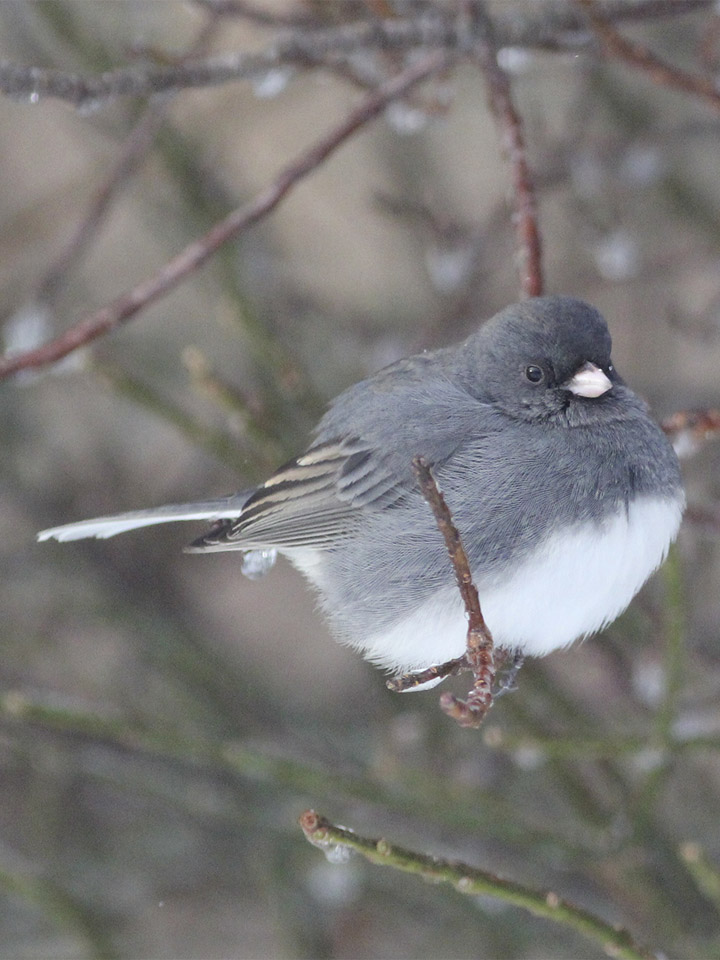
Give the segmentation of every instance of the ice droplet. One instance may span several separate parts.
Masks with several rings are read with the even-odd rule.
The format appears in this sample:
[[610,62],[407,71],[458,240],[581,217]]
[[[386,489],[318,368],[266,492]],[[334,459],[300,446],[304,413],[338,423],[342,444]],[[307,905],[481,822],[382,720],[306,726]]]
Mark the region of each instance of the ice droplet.
[[[52,336],[54,316],[47,304],[34,300],[21,306],[3,325],[2,330],[6,356],[21,354],[33,350],[41,345]],[[86,351],[75,350],[59,361],[53,364],[49,371],[53,374],[65,373],[81,368],[85,360]],[[26,383],[45,374],[32,369],[26,369],[16,374],[18,383]]]
[[269,99],[278,96],[286,87],[293,73],[292,68],[285,66],[280,67],[276,67],[255,75],[251,81],[252,88],[256,97],[263,99]]
[[340,864],[348,862],[353,857],[353,850],[348,846],[341,844],[329,844],[322,848],[328,862],[335,864]]
[[389,104],[385,110],[385,118],[389,125],[398,133],[404,135],[414,135],[426,127],[429,121],[428,113],[424,109],[416,107],[401,101],[396,101]]
[[603,278],[610,281],[621,282],[636,276],[640,268],[640,257],[637,243],[635,239],[623,230],[617,230],[604,238],[596,244],[593,252],[597,270]]
[[450,246],[433,245],[427,249],[425,256],[426,268],[431,281],[436,290],[443,294],[451,294],[461,287],[468,277],[472,268],[475,252],[471,243],[463,243]]
[[259,579],[267,573],[275,564],[277,557],[277,551],[274,549],[266,550],[251,550],[244,553],[242,558],[241,571],[248,579],[254,580]]
[[50,336],[52,319],[49,309],[43,303],[30,302],[19,308],[4,324],[3,332],[5,345],[5,351],[8,355],[26,352],[39,346]]
[[516,75],[521,74],[528,71],[533,64],[535,59],[534,55],[525,48],[517,46],[507,46],[499,49],[497,55],[497,60],[498,64],[501,68],[509,73]]

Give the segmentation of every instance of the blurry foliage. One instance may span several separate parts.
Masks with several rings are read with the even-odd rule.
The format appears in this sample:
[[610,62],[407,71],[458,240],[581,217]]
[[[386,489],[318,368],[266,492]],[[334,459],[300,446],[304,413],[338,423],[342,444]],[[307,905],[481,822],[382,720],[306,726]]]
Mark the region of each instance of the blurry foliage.
[[[302,448],[327,396],[399,355],[454,340],[518,295],[505,172],[479,69],[467,63],[426,84],[342,148],[267,220],[221,250],[212,262],[121,330],[43,374],[28,372],[1,385],[3,614],[0,841],[0,943],[12,957],[595,957],[601,952],[569,930],[488,899],[470,899],[361,862],[329,863],[303,839],[295,820],[308,805],[367,834],[468,863],[566,897],[669,955],[706,958],[719,952],[720,669],[717,523],[688,523],[665,569],[605,636],[524,667],[518,692],[499,701],[481,732],[461,731],[437,710],[437,692],[392,696],[379,673],[330,641],[298,576],[283,566],[259,583],[245,582],[234,557],[184,557],[179,548],[193,534],[159,528],[105,543],[35,546],[33,532],[53,522],[241,489]],[[152,104],[118,97],[79,112],[58,100],[1,99],[0,296],[6,348],[21,349],[58,333],[152,272],[231,209],[255,195],[298,151],[341,120],[360,95],[361,78],[400,68],[408,52],[358,53],[327,69],[175,93]],[[718,117],[707,104],[655,84],[561,31],[561,50],[503,49],[538,188],[548,290],[584,296],[604,310],[614,333],[618,367],[662,415],[685,406],[717,404],[720,323]],[[12,62],[90,75],[123,65],[175,63],[196,44],[209,53],[264,49],[294,22],[331,26],[415,16],[435,5],[397,1],[228,3],[130,2],[6,2],[0,5],[1,55]],[[619,29],[685,68],[716,77],[718,18],[710,4],[687,3],[686,16],[620,21]],[[718,449],[710,445],[686,465],[689,501],[712,512],[718,500]],[[98,193],[111,187],[96,228],[68,259],[59,261]],[[539,3],[490,3],[497,24],[538,13]],[[548,24],[577,12],[572,3],[542,5]],[[132,167],[111,184],[117,159],[131,149]],[[144,121],[148,140],[128,147]]]

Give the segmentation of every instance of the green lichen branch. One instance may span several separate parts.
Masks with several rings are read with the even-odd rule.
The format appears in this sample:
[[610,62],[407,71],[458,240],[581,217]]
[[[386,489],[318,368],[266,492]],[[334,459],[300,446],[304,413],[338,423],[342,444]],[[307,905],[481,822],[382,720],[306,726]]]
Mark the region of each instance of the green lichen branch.
[[460,893],[472,896],[489,896],[566,926],[599,945],[608,956],[628,960],[651,960],[655,955],[637,944],[626,930],[607,923],[598,917],[550,892],[536,891],[457,861],[449,861],[422,854],[391,844],[387,840],[365,838],[344,827],[334,825],[313,810],[307,810],[300,816],[299,822],[308,841],[326,852],[341,847],[359,853],[373,864],[392,867],[403,872],[414,874],[434,883],[447,883]]

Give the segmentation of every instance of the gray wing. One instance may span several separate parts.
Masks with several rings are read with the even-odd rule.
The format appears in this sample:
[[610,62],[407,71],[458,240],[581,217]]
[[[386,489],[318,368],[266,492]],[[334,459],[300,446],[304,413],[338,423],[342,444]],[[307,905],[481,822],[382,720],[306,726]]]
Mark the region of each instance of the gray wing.
[[412,497],[420,497],[410,464],[418,454],[437,467],[447,462],[467,437],[492,431],[490,409],[451,383],[437,365],[446,353],[442,352],[407,359],[354,386],[338,397],[318,426],[316,446],[278,470],[248,500],[239,519],[217,522],[211,531],[190,546],[190,550],[329,548],[352,536],[365,519]]
[[239,518],[218,521],[208,533],[190,545],[189,551],[277,548],[329,547],[352,533],[361,517],[363,509],[381,509],[401,500],[407,492],[405,484],[392,474],[388,463],[365,442],[355,439],[343,439],[318,444],[274,473],[247,501]]

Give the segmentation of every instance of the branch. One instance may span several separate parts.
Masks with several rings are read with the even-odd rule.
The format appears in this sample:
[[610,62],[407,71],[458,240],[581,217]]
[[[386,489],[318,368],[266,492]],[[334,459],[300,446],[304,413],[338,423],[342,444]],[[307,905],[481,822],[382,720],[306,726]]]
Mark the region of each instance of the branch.
[[[511,12],[505,13],[502,9],[495,14],[496,38],[500,46],[516,46],[557,51],[571,50],[575,52],[589,45],[592,38],[586,31],[587,21],[572,1],[565,4],[546,4],[508,5]],[[677,17],[712,8],[714,0],[606,0],[597,4],[597,9],[608,22],[639,22],[666,17]]]
[[[145,97],[165,92],[219,85],[263,74],[281,65],[323,65],[327,56],[373,50],[442,49],[466,54],[467,35],[449,6],[438,5],[413,18],[386,17],[315,30],[299,30],[255,54],[229,53],[183,63],[162,66],[139,64],[90,76],[0,61],[0,92],[35,103],[42,98],[57,98],[78,107],[96,107],[113,98],[126,96]],[[590,43],[583,14],[570,3],[559,7],[543,5],[539,13],[527,14],[514,12],[497,16],[496,39],[498,44],[557,50],[577,50]],[[676,15],[710,8],[711,0],[637,0],[609,0],[597,8],[608,20],[637,20]],[[206,4],[223,15],[223,2]],[[247,14],[252,12],[249,4],[240,4]]]
[[642,44],[624,38],[603,14],[600,7],[592,0],[574,0],[585,11],[595,34],[604,52],[609,56],[620,60],[630,66],[641,69],[656,83],[687,93],[705,100],[717,109],[720,109],[720,94],[714,81],[708,80],[701,76],[693,74],[667,63]]
[[490,108],[499,129],[502,147],[510,166],[514,212],[516,247],[520,277],[520,290],[523,297],[541,296],[543,289],[541,239],[538,222],[537,203],[533,179],[527,157],[522,120],[514,105],[510,83],[507,75],[498,62],[495,29],[483,5],[477,5],[471,2],[468,6],[472,17],[481,28],[483,39],[477,46],[477,56],[486,80]]
[[[474,675],[473,687],[465,702],[448,693],[443,694],[440,701],[441,708],[462,726],[478,728],[493,704],[493,685],[495,677],[494,648],[493,639],[482,613],[477,589],[473,581],[469,563],[457,529],[453,523],[452,516],[425,460],[421,457],[415,457],[412,465],[422,493],[432,511],[439,529],[444,538],[458,586],[468,617],[467,650],[464,658]],[[451,661],[453,667],[460,661]]]
[[0,359],[0,379],[24,369],[42,367],[55,362],[82,346],[120,326],[139,311],[170,291],[195,270],[205,263],[220,246],[255,224],[272,212],[297,183],[311,173],[344,142],[384,110],[388,103],[400,97],[419,82],[447,65],[449,59],[444,53],[433,52],[383,85],[340,123],[283,170],[273,183],[248,204],[238,208],[170,260],[155,274],[119,296],[95,313],[71,327],[64,334],[36,349]]
[[142,63],[90,76],[16,64],[0,59],[0,92],[19,98],[27,97],[33,104],[46,97],[64,100],[79,108],[96,107],[114,98],[127,96],[142,97],[190,88],[197,89],[260,76],[281,65],[322,65],[328,56],[371,50],[435,49],[458,50],[466,38],[457,31],[454,18],[435,8],[429,16],[403,20],[394,19],[364,21],[311,31],[297,31],[257,53],[230,52],[205,58],[164,65]]
[[306,810],[298,820],[308,842],[327,852],[337,848],[357,852],[375,865],[392,867],[402,872],[414,874],[433,883],[447,883],[460,893],[474,897],[490,896],[510,905],[520,907],[537,916],[549,919],[571,929],[599,945],[608,956],[625,960],[652,960],[653,954],[636,943],[628,932],[607,923],[600,918],[551,892],[537,891],[460,862],[445,860],[418,853],[392,844],[385,840],[365,838],[346,828],[334,825],[312,810]]
[[[122,144],[119,155],[106,179],[92,198],[83,218],[77,226],[64,248],[48,268],[38,286],[36,300],[45,304],[53,304],[73,267],[80,261],[108,214],[119,191],[134,174],[150,149],[166,118],[172,99],[170,95],[152,98]],[[185,59],[198,55],[204,51],[218,24],[218,15],[211,10],[210,15],[191,44]]]

